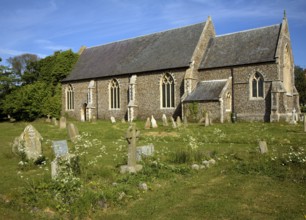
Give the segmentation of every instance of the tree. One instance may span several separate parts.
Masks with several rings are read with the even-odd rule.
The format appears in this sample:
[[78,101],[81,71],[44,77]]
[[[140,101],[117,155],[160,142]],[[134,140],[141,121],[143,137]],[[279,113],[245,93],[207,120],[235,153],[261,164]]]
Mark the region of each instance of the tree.
[[297,90],[298,90],[300,97],[300,104],[304,106],[306,103],[306,69],[304,69],[299,66],[295,66],[295,72],[294,70],[295,76],[295,85]]
[[37,55],[33,54],[23,54],[21,55],[9,58],[7,61],[11,66],[14,73],[20,77],[22,76],[26,69],[29,63],[34,61],[34,62],[39,60],[39,58]]

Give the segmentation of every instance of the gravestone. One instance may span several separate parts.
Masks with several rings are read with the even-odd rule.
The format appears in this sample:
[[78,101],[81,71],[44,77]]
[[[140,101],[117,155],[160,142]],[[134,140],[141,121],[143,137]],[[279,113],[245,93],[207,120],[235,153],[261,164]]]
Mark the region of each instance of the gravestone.
[[173,117],[171,116],[170,120],[171,119],[172,126],[173,128],[177,128],[177,126],[176,122],[175,122]]
[[27,159],[36,161],[42,154],[41,141],[43,139],[39,132],[31,125],[28,125],[19,137],[15,138],[12,148],[12,151],[19,154],[24,153]]
[[137,161],[141,161],[142,159],[142,157],[146,157],[151,156],[154,154],[154,146],[151,142],[151,144],[145,146],[141,146],[136,148],[136,159]]
[[168,126],[168,122],[167,118],[165,114],[163,114],[162,117],[163,126]]
[[56,118],[54,117],[52,117],[52,121],[54,126],[58,126],[58,122]]
[[177,126],[177,127],[181,127],[182,124],[181,119],[178,115],[176,122]]
[[50,115],[48,113],[46,121],[47,123],[51,123]]
[[68,145],[66,140],[60,140],[58,141],[52,141],[52,146],[54,151],[55,157],[55,158],[51,163],[51,175],[52,179],[56,179],[59,175],[59,174],[63,172],[67,173],[72,172],[74,171],[70,169],[70,166],[67,166],[67,163],[70,164],[71,160],[75,158],[75,155],[73,154],[69,154],[68,149]]
[[78,129],[73,123],[69,123],[67,127],[68,134],[71,141],[74,142],[78,139],[79,133]]
[[294,124],[294,126],[297,122],[297,116],[295,107],[292,111],[292,117],[290,123],[290,124]]
[[154,117],[153,116],[152,114],[151,119],[151,127],[153,128],[157,128],[158,126],[156,121]]
[[140,165],[136,164],[136,142],[139,137],[140,132],[139,131],[136,127],[135,123],[131,123],[126,133],[126,139],[128,143],[128,164],[126,165],[121,166],[121,173],[135,173],[141,170],[142,169],[142,165]]
[[210,124],[209,115],[206,111],[205,116],[205,127],[209,126]]
[[123,117],[121,121],[122,123],[126,123],[126,121]]
[[150,118],[148,117],[145,124],[145,129],[150,129],[151,125]]
[[116,123],[116,121],[114,117],[112,115],[111,117],[110,120],[111,118],[111,123]]
[[92,124],[96,124],[97,120],[96,116],[94,114],[92,117],[91,123],[92,121]]
[[259,149],[262,154],[267,153],[268,152],[267,143],[264,141],[259,141]]
[[59,124],[60,129],[65,129],[66,127],[66,118],[62,116],[60,119],[60,126]]
[[58,141],[52,141],[52,146],[56,157],[59,157],[64,156],[68,154],[68,145],[66,140],[60,140]]

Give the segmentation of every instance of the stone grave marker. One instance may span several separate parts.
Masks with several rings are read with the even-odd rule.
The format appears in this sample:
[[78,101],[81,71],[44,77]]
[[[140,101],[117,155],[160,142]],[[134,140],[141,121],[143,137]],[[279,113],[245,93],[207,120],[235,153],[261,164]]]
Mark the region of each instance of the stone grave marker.
[[111,117],[110,120],[111,118],[111,123],[114,123],[112,124],[116,123],[116,121],[114,117],[112,115]]
[[181,119],[180,116],[177,116],[176,122],[177,126],[177,127],[181,127],[182,125]]
[[126,123],[126,122],[125,118],[122,118],[121,123]]
[[60,119],[60,126],[59,124],[60,129],[66,129],[66,125],[67,121],[66,123],[66,118],[62,116]]
[[137,161],[141,161],[142,159],[142,157],[146,157],[151,156],[154,154],[154,146],[151,142],[151,144],[145,146],[141,146],[136,148],[136,159]]
[[79,135],[79,133],[78,129],[73,123],[69,123],[67,127],[68,134],[71,141],[74,142],[76,141]]
[[92,121],[92,124],[96,124],[97,120],[96,116],[94,114],[92,117],[91,123]]
[[184,116],[183,119],[183,123],[186,128],[188,125],[188,121],[186,116]]
[[206,111],[205,116],[205,127],[209,126],[210,124],[209,115]]
[[27,159],[36,161],[42,154],[41,141],[43,139],[41,135],[32,125],[28,125],[19,137],[15,138],[12,148],[12,151],[16,153],[25,153]]
[[168,126],[168,122],[167,118],[165,114],[163,114],[162,117],[163,126]]
[[153,128],[157,128],[158,126],[156,121],[153,115],[151,117],[151,127]]
[[46,121],[47,123],[51,123],[50,115],[48,113]]
[[58,126],[58,122],[56,118],[54,117],[52,117],[52,121],[54,125],[54,126]]
[[177,125],[173,117],[171,116],[170,120],[171,119],[172,126],[173,128],[177,128]]
[[261,153],[263,154],[268,152],[267,144],[266,141],[259,141],[259,148]]
[[150,129],[151,125],[150,118],[148,117],[145,124],[145,129]]
[[59,157],[64,156],[68,154],[68,145],[66,140],[60,140],[58,141],[52,141],[52,146],[56,157]]
[[292,117],[290,123],[291,124],[295,124],[293,125],[297,124],[297,115],[295,107],[292,111]]
[[136,142],[139,137],[140,132],[139,131],[136,127],[136,125],[135,123],[131,123],[126,133],[126,139],[128,143],[128,164],[126,165],[121,166],[121,173],[135,173],[141,170],[142,169],[142,165],[137,164],[136,157]]

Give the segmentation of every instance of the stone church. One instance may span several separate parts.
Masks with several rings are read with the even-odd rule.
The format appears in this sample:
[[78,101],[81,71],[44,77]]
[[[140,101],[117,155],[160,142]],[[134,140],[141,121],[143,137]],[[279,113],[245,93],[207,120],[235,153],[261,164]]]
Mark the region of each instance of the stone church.
[[284,15],[282,23],[270,26],[221,35],[216,35],[213,23],[210,17],[205,22],[152,34],[80,50],[80,56],[74,68],[68,77],[62,81],[62,113],[83,121],[90,120],[94,117],[98,119],[108,119],[112,116],[120,120],[124,118],[130,121],[137,119],[144,119],[152,115],[159,120],[163,115],[177,117],[186,117],[190,120],[199,120],[207,111],[210,115],[213,121],[222,123],[233,119],[249,121],[272,121],[289,120],[293,111],[300,112],[299,103],[299,95],[294,84],[294,63],[287,19]]

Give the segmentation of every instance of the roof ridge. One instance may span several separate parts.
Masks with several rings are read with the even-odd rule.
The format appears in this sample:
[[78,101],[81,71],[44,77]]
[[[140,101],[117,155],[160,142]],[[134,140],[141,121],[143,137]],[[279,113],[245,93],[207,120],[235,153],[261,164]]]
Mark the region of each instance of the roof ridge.
[[90,49],[103,46],[110,45],[116,43],[132,40],[138,39],[150,36],[150,35],[154,35],[164,33],[171,31],[177,30],[189,27],[198,25],[203,24],[205,24],[206,21],[197,23],[189,25],[188,25],[181,27],[174,28],[162,31],[160,31],[148,34],[138,36],[129,38],[123,39],[117,41],[109,42],[104,44],[92,46],[91,47],[87,47],[86,49]]
[[263,27],[254,28],[240,31],[228,33],[219,35],[218,35],[214,38],[221,37],[231,35],[236,34],[248,32],[257,30],[262,29],[279,26],[282,24],[273,24],[275,25],[271,25]]

